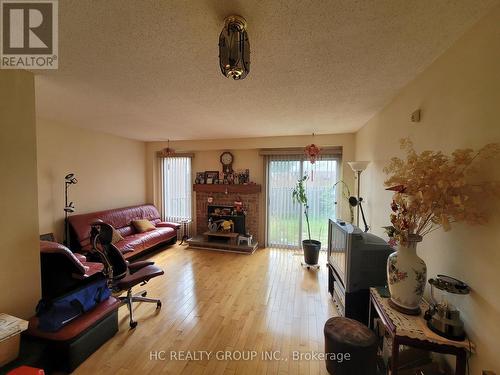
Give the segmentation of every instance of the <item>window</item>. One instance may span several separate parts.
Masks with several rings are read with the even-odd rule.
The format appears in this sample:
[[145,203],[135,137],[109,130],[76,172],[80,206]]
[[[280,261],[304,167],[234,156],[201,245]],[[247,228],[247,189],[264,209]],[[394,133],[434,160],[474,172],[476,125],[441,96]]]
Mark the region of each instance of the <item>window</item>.
[[322,242],[322,248],[326,248],[328,235],[328,218],[335,218],[335,194],[334,185],[338,178],[339,160],[337,156],[322,155],[313,165],[301,155],[268,155],[267,160],[267,198],[268,202],[267,223],[267,246],[296,249],[301,247],[301,241],[308,238],[307,227],[302,207],[293,201],[292,192],[298,179],[306,173],[309,177],[306,188],[309,203],[309,217],[311,233],[311,238]]
[[161,161],[160,167],[161,191],[161,199],[160,208],[163,220],[178,222],[182,220],[187,220],[192,218],[192,195],[191,172],[191,157],[165,157],[160,159]]

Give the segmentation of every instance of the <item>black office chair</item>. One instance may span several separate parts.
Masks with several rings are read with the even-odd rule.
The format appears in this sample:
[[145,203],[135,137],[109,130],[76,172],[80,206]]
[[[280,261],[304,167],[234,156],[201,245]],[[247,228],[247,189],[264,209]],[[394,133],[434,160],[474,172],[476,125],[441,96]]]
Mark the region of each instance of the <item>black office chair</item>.
[[[139,284],[144,285],[151,279],[163,275],[164,271],[155,265],[150,261],[139,261],[131,263],[125,260],[122,254],[112,243],[113,226],[102,222],[92,223],[91,234],[92,252],[98,255],[104,265],[104,273],[108,279],[108,285],[113,292],[122,302],[128,306],[130,322],[130,327],[135,328],[138,324],[133,318],[132,302],[143,302],[156,303],[157,309],[161,309],[161,301],[157,299],[146,298],[147,292],[144,290],[132,295],[132,288]],[[126,291],[126,296],[119,296]]]

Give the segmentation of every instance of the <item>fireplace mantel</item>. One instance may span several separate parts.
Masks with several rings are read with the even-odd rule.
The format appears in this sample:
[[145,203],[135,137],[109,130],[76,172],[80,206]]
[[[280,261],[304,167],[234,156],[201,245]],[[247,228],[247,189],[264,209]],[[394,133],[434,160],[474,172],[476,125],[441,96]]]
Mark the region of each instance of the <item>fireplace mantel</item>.
[[194,184],[192,189],[196,192],[215,193],[226,193],[249,194],[255,194],[261,192],[261,184],[250,184],[246,185],[234,184]]

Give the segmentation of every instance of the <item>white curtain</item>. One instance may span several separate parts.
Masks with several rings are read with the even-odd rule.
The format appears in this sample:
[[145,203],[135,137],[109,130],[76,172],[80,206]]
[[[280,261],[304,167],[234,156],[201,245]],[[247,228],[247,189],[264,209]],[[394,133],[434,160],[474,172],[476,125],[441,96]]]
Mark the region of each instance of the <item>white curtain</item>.
[[191,157],[174,156],[174,157],[160,157],[159,173],[161,188],[159,200],[160,212],[163,220],[175,222],[192,219],[192,193],[191,170]]
[[297,249],[301,247],[302,240],[309,238],[303,207],[293,201],[292,192],[298,179],[306,173],[309,178],[306,184],[306,190],[308,198],[311,239],[321,240],[323,249],[327,248],[328,226],[328,218],[335,218],[336,214],[334,185],[338,178],[339,160],[339,155],[323,155],[313,164],[302,154],[287,154],[283,155],[266,155],[267,175],[267,184],[266,188],[267,200],[267,246],[271,247]]

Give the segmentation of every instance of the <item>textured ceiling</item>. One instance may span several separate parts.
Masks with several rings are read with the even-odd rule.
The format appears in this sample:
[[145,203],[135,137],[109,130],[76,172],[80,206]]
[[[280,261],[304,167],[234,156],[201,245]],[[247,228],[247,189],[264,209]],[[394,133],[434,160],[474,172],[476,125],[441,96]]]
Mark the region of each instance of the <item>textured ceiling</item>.
[[[273,1],[251,0],[142,1],[130,0],[64,0],[59,2],[60,70],[36,72],[37,110],[39,117],[70,125],[98,130],[140,140],[219,138],[352,132],[358,129],[397,93],[399,89],[436,58],[493,6],[498,0],[401,0],[383,1],[285,0]],[[221,76],[218,65],[218,38],[225,15],[240,14],[247,19],[251,50],[251,72],[244,81],[233,81]]]

